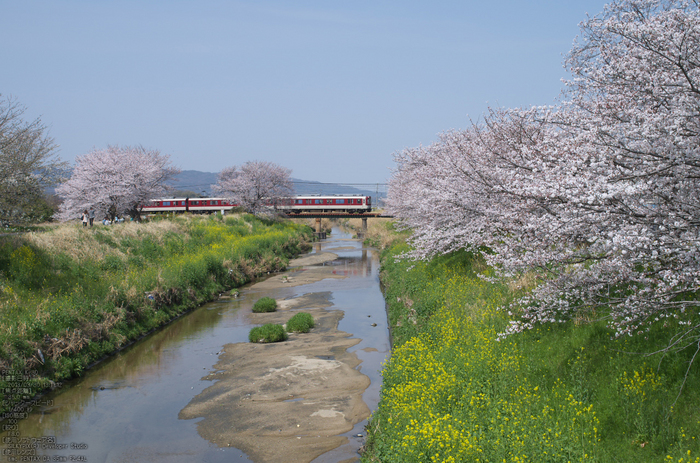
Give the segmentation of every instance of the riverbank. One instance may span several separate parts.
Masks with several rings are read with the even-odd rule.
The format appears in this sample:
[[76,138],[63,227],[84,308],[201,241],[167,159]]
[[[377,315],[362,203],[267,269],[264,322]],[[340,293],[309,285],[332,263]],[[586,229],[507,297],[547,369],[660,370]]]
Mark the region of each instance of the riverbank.
[[397,243],[382,254],[382,274],[393,341],[392,354],[383,371],[381,403],[370,419],[364,462],[501,461],[594,461],[683,462],[700,461],[700,392],[694,386],[699,378],[697,365],[687,370],[695,349],[652,355],[639,355],[665,347],[670,334],[661,326],[644,335],[617,340],[603,322],[578,321],[546,326],[498,340],[510,321],[504,309],[510,300],[524,294],[532,282],[524,280],[494,284],[479,277],[490,272],[477,256],[462,252],[437,257],[429,262],[412,262],[396,258],[409,247]]
[[[0,442],[13,443],[50,436],[58,444],[85,443],[83,450],[38,449],[35,456],[57,460],[74,454],[89,461],[207,462],[293,461],[323,463],[359,461],[358,451],[364,442],[365,417],[379,403],[380,369],[390,351],[384,298],[379,287],[379,255],[335,228],[331,239],[313,243],[314,253],[290,260],[286,271],[267,275],[237,289],[237,297],[224,295],[191,311],[92,368],[63,387],[42,397],[25,418],[3,423],[12,426],[0,432]],[[269,321],[283,323],[298,312],[312,313],[317,325],[308,333],[291,333],[287,342],[272,345],[254,344],[247,339],[251,329]],[[263,296],[278,300],[277,313],[253,314],[252,307]],[[241,431],[234,434],[227,432],[232,427]]]
[[284,269],[289,259],[308,249],[313,236],[311,229],[288,222],[265,222],[250,216],[228,216],[192,217],[186,216],[143,223],[128,223],[90,228],[67,224],[44,232],[1,237],[0,243],[0,372],[0,389],[5,391],[0,410],[4,412],[42,391],[60,386],[61,382],[80,375],[89,365],[187,311],[259,276]]

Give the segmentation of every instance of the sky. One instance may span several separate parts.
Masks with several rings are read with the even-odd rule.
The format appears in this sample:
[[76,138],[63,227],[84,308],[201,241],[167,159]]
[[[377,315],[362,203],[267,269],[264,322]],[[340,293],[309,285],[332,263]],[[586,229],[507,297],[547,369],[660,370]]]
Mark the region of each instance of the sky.
[[392,173],[394,152],[434,142],[442,131],[466,128],[489,108],[556,104],[566,73],[562,63],[587,15],[599,14],[607,2],[592,0],[391,1],[377,0],[220,1],[142,0],[125,1],[65,0],[0,0],[0,94],[26,106],[25,119],[40,118],[59,147],[58,155],[73,164],[76,156],[112,145],[141,145],[168,155],[176,168],[209,172],[255,160],[270,161],[289,168],[295,178],[320,182],[358,184],[386,183]]

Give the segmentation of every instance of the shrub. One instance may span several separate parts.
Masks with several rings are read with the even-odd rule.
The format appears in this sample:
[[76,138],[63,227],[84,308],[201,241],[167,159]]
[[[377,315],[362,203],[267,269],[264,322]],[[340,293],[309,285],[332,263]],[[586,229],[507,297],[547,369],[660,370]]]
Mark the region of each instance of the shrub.
[[255,313],[260,313],[273,312],[276,310],[277,304],[275,299],[268,297],[264,297],[256,301],[251,310]]
[[307,313],[301,312],[294,315],[287,323],[287,332],[296,332],[307,333],[310,329],[314,327],[314,320],[312,316]]
[[262,326],[256,327],[250,330],[249,337],[250,342],[260,342],[264,343],[271,342],[279,342],[287,339],[287,334],[282,325],[276,324],[266,324]]

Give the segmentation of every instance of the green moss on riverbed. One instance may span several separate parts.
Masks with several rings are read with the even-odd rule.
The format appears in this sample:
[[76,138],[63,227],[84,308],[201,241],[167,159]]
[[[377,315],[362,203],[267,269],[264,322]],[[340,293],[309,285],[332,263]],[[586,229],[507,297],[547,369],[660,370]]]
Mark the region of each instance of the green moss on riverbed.
[[34,374],[33,378],[2,397],[0,411],[5,412],[16,404],[57,383],[79,375],[92,363],[189,310],[217,297],[221,292],[246,283],[258,276],[284,269],[289,259],[308,249],[313,234],[310,228],[287,222],[262,221],[251,216],[195,217],[184,216],[145,223],[129,223],[89,228],[67,224],[45,232],[0,237],[0,374],[0,390],[7,390],[14,374]]

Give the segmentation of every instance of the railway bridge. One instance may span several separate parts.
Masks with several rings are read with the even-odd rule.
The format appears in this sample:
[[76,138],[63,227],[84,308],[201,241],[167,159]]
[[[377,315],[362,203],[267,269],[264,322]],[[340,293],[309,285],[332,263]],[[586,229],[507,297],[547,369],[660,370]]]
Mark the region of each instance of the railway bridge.
[[315,230],[316,236],[320,239],[326,239],[326,233],[321,231],[321,218],[358,218],[362,219],[362,231],[357,234],[360,239],[365,237],[367,230],[367,220],[370,218],[392,218],[393,216],[384,214],[379,212],[350,213],[344,212],[304,212],[302,213],[290,214],[286,216],[291,219],[299,218],[310,219],[315,219],[316,228]]

